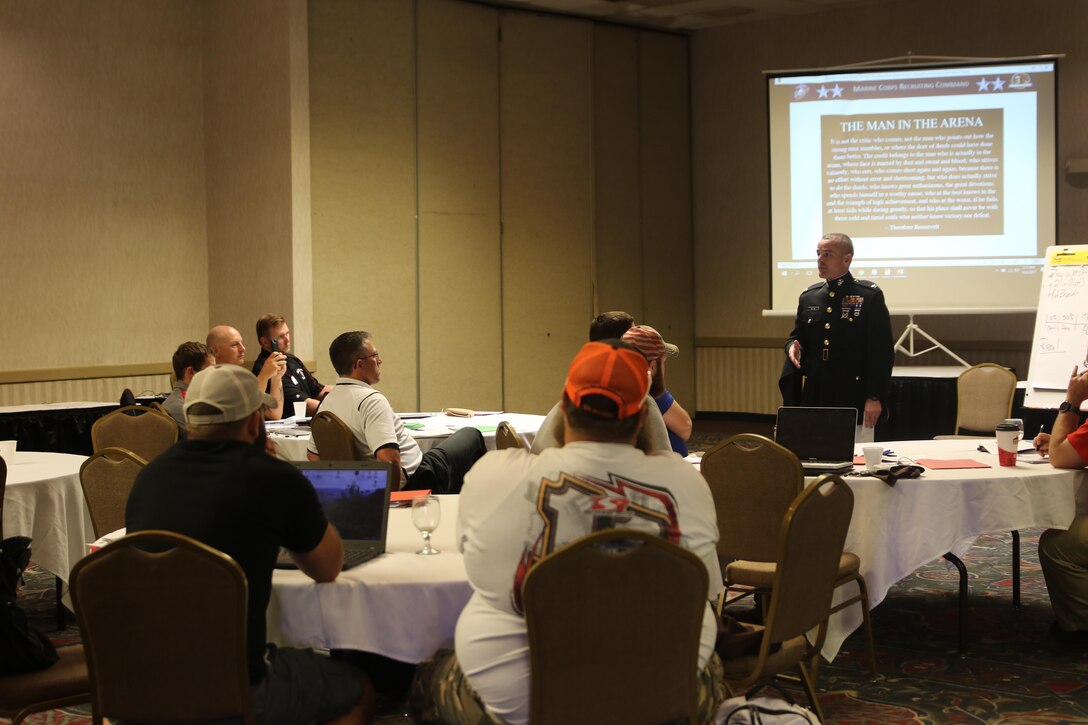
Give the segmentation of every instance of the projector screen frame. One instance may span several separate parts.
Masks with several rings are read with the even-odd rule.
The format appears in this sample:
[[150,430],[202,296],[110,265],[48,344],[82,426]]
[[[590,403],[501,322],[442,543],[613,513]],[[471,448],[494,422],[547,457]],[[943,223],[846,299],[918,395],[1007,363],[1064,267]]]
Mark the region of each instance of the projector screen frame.
[[[1057,159],[1059,67],[1064,54],[1000,57],[908,56],[903,56],[829,67],[763,71],[768,121],[768,160],[769,238],[770,264],[768,268],[769,308],[762,311],[765,318],[792,315],[795,311],[786,298],[785,281],[775,281],[786,273],[778,264],[796,265],[802,258],[795,252],[799,237],[795,232],[790,209],[794,203],[789,156],[796,152],[787,131],[784,149],[775,147],[776,131],[774,127],[772,87],[774,78],[825,75],[907,72],[911,71],[972,69],[994,65],[1025,65],[1045,63],[1052,67],[1052,104],[1040,110],[1033,100],[1036,117],[1050,122],[1050,127],[1036,130],[1037,148],[1047,153],[1035,158],[1035,209],[1034,228],[1035,254],[1017,254],[1021,259],[1008,261],[1009,269],[1017,266],[1031,270],[1013,282],[1022,286],[1036,284],[1041,277],[1042,262],[1040,249],[1059,243],[1057,237],[1059,225],[1057,197],[1060,172]],[[981,306],[976,302],[957,306],[953,303],[936,304],[932,307],[919,306],[916,298],[899,307],[891,306],[891,314],[994,314],[1029,312],[1036,293],[1020,290],[1023,294],[1010,305]],[[809,284],[816,282],[814,249],[812,266],[797,280],[797,295]],[[862,271],[854,271],[859,278],[872,278],[863,271],[871,266],[884,267],[886,259],[878,256],[862,261]],[[951,270],[957,266],[970,266],[970,256],[949,257],[950,266],[939,268]],[[823,228],[823,233],[840,231],[851,234],[850,221],[837,228]],[[785,211],[776,202],[776,189],[780,197],[784,188],[788,201]],[[774,157],[785,153],[786,179],[781,178],[783,161]],[[893,267],[910,267],[899,260],[888,260],[887,264]],[[776,232],[776,226],[786,226],[785,239]],[[854,237],[864,239],[871,235],[853,233]],[[1001,162],[1003,173],[1005,161],[1003,145]],[[814,248],[819,235],[811,240]],[[1000,192],[1005,194],[1005,179]],[[783,255],[783,241],[787,246]]]

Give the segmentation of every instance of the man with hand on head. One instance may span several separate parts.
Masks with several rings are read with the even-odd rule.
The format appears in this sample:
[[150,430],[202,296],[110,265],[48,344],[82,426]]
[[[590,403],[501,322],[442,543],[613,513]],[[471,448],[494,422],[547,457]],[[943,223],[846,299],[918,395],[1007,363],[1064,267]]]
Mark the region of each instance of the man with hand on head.
[[882,413],[890,383],[894,354],[889,313],[882,292],[874,283],[853,278],[849,271],[854,252],[852,240],[845,234],[832,233],[823,235],[817,245],[817,263],[819,275],[823,282],[811,286],[801,294],[794,327],[785,348],[789,362],[803,377],[799,403],[804,406],[835,407],[852,407],[858,411],[857,442],[872,442],[875,437],[875,426]]
[[258,371],[275,355],[286,362],[286,371],[283,375],[284,416],[293,415],[293,404],[297,402],[306,402],[306,416],[312,416],[317,409],[321,399],[330,391],[329,386],[322,385],[305,366],[299,358],[291,353],[291,332],[283,316],[271,313],[263,316],[256,322],[256,332],[262,351],[253,366],[253,372],[259,375]]
[[127,532],[161,529],[186,535],[231,556],[245,572],[248,588],[246,654],[257,723],[288,725],[335,720],[344,723],[367,723],[373,711],[373,690],[363,673],[350,665],[306,649],[267,647],[266,610],[271,596],[273,568],[281,546],[287,549],[302,571],[316,582],[329,582],[337,578],[343,562],[343,547],[338,531],[327,522],[314,489],[296,467],[264,453],[264,408],[275,402],[259,389],[257,380],[247,369],[230,364],[213,366],[195,374],[189,386],[184,407],[189,438],[176,444],[144,466],[137,476],[126,506]]
[[[1088,516],[1077,515],[1066,530],[1048,528],[1040,537],[1038,547],[1040,564],[1044,575],[1055,618],[1051,628],[1051,635],[1062,644],[1078,647],[1088,648]],[[1039,433],[1034,442],[1039,453],[1048,454],[1054,468],[1079,469],[1088,467],[1088,423],[1080,424],[1080,408],[1088,396],[1088,372],[1078,374],[1078,368],[1074,367],[1064,400],[1059,409],[1050,435]]]
[[[276,399],[276,404],[265,409],[266,420],[279,420],[284,414],[284,400],[282,380],[286,367],[286,357],[281,354],[267,357],[261,366],[254,371],[262,388]],[[215,357],[216,364],[229,364],[244,366],[246,349],[241,335],[236,329],[227,325],[217,325],[209,331],[206,342]]]
[[[337,416],[353,432],[357,449],[362,456],[392,463],[395,469],[401,471],[401,488],[413,490],[429,489],[437,493],[458,493],[461,489],[465,474],[487,450],[481,432],[473,427],[462,427],[429,451],[422,452],[414,439],[406,432],[403,424],[384,395],[373,387],[380,380],[382,360],[368,331],[342,332],[329,347],[330,359],[339,376],[330,393],[323,400],[318,412],[327,411]],[[312,439],[308,447],[308,456],[313,460],[319,460],[320,451]]]
[[665,357],[675,357],[679,355],[678,347],[665,342],[660,334],[651,326],[635,325],[625,332],[621,340],[634,347],[646,358],[650,368],[651,380],[649,394],[661,414],[666,427],[671,447],[673,451],[684,457],[688,455],[686,440],[690,438],[693,427],[691,417],[674,398],[665,386]]
[[[419,669],[413,692],[420,694],[421,721],[452,724],[501,723],[521,725],[529,722],[531,680],[528,637],[520,595],[523,579],[540,560],[584,535],[611,528],[633,529],[657,535],[696,554],[706,567],[710,585],[708,595],[713,600],[723,586],[716,548],[718,533],[714,503],[705,479],[689,464],[675,456],[648,455],[634,446],[647,409],[648,365],[642,354],[617,340],[586,343],[570,364],[561,402],[567,443],[536,455],[518,448],[489,453],[469,472],[460,498],[457,537],[473,594],[458,620],[454,652],[445,650]],[[699,723],[711,723],[725,692],[723,667],[714,649],[718,621],[708,601],[703,611],[698,660]],[[645,622],[646,627],[669,626],[662,622]],[[616,663],[618,677],[622,677],[623,662]]]

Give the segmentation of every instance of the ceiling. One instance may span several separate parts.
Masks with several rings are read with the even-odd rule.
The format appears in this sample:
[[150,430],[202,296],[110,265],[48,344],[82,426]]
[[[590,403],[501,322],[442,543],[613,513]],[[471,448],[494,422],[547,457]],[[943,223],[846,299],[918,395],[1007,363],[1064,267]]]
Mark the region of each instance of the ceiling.
[[483,0],[492,4],[568,14],[639,26],[682,31],[689,31],[731,24],[815,13],[836,9],[889,2],[893,0]]

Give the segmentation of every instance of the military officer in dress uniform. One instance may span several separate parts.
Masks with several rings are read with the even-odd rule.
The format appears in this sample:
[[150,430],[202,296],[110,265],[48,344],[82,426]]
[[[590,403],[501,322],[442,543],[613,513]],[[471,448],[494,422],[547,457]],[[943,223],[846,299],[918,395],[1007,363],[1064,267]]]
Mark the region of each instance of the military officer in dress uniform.
[[808,406],[855,407],[859,412],[858,442],[874,440],[875,427],[888,391],[894,357],[889,313],[881,290],[873,282],[854,279],[848,270],[853,256],[853,241],[845,234],[832,233],[824,236],[817,244],[817,260],[819,275],[824,281],[810,287],[801,294],[794,328],[786,345],[788,360],[803,376],[800,404]]

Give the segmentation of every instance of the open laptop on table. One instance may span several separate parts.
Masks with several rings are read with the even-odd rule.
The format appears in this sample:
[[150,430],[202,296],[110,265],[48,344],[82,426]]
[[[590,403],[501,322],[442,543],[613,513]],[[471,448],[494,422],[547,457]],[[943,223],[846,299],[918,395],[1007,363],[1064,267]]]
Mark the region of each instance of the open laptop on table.
[[822,475],[828,473],[842,473],[852,469],[854,444],[857,421],[857,411],[853,408],[809,407],[779,407],[775,432],[775,441],[794,453],[801,460],[805,475]]
[[[344,570],[352,568],[385,552],[392,471],[390,463],[371,460],[359,461],[319,461],[293,462],[308,479],[314,487],[327,519],[336,527],[343,541],[344,551]],[[285,550],[281,550],[276,568],[298,568]]]

